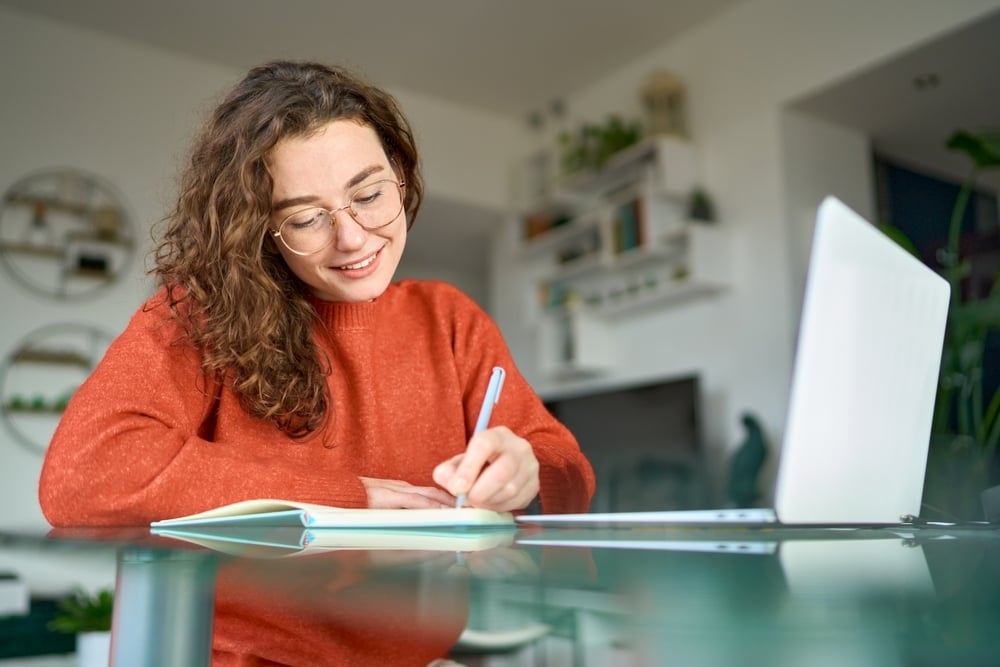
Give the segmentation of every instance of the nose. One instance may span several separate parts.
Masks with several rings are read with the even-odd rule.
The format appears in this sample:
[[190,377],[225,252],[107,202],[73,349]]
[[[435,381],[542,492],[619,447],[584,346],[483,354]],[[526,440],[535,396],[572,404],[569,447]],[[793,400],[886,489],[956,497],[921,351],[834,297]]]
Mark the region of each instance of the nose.
[[343,207],[332,212],[334,232],[334,244],[337,249],[343,251],[352,251],[360,249],[366,241],[368,233],[352,216],[348,207]]

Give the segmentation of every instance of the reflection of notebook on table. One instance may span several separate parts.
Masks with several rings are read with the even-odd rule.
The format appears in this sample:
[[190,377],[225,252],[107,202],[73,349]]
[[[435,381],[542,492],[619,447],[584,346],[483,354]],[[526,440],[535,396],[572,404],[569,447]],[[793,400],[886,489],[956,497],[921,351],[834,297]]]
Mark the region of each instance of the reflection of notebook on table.
[[828,525],[865,525],[892,524],[919,514],[931,423],[950,292],[946,281],[838,200],[829,196],[819,207],[806,286],[784,442],[781,450],[773,508],[519,516],[517,521],[542,524],[709,523]]
[[333,550],[387,550],[468,552],[510,546],[514,541],[515,531],[511,528],[488,528],[477,529],[465,527],[450,528],[446,527],[409,529],[349,528],[340,529],[250,525],[239,526],[194,525],[174,528],[166,527],[152,527],[152,534],[180,540],[231,555],[260,558],[289,556]]

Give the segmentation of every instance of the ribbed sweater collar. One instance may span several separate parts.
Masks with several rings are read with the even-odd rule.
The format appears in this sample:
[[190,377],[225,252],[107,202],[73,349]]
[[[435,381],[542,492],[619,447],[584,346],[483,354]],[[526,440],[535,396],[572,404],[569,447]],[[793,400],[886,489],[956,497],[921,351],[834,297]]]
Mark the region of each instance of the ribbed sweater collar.
[[308,298],[314,307],[320,320],[326,324],[330,331],[366,330],[373,327],[381,304],[387,300],[387,292],[373,301],[356,303],[338,302],[332,302],[321,300],[309,293]]

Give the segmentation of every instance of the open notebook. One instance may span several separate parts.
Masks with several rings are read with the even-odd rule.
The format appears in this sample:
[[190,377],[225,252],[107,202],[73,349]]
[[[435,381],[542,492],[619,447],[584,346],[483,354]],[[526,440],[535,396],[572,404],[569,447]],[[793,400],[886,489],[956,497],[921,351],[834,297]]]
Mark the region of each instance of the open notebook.
[[228,504],[195,514],[151,522],[151,534],[183,540],[229,554],[259,557],[289,555],[335,549],[378,549],[444,551],[472,551],[508,545],[514,541],[515,525],[511,514],[476,508],[404,509],[345,508],[276,499],[253,499]]
[[302,527],[318,529],[398,529],[484,527],[508,527],[514,524],[512,514],[477,508],[396,509],[345,508],[279,499],[252,499],[232,503],[194,514],[151,522],[153,528],[174,528],[198,526],[217,526]]
[[819,206],[806,284],[784,440],[780,455],[773,508],[547,515],[521,515],[519,522],[547,524],[727,524],[876,525],[901,523],[919,515],[928,447],[950,292],[946,281],[833,196]]

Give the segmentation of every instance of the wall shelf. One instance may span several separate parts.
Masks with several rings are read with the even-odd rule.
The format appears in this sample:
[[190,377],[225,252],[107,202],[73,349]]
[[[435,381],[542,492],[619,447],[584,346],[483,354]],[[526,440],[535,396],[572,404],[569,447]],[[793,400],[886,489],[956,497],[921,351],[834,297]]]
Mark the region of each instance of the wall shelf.
[[[592,254],[555,267],[536,282],[539,312],[543,315],[557,312],[569,305],[586,307],[600,313],[620,313],[647,305],[666,305],[692,296],[708,294],[724,287],[729,282],[730,244],[727,230],[700,223],[687,223],[672,232],[668,237],[607,257]],[[630,308],[626,302],[635,302]]]
[[694,146],[688,141],[671,137],[656,137],[645,139],[613,155],[599,171],[589,171],[556,178],[550,187],[532,188],[546,194],[529,197],[516,208],[528,217],[536,214],[556,220],[561,219],[568,213],[578,210],[620,188],[629,186],[641,178],[650,178],[660,195],[680,199],[687,199],[697,184],[697,163]]
[[51,169],[27,175],[16,183],[4,194],[0,208],[0,269],[6,272],[21,286],[37,294],[61,300],[87,296],[104,289],[118,279],[134,257],[136,246],[131,222],[119,193],[110,185],[95,175],[73,169]]
[[4,426],[14,440],[32,452],[44,454],[61,414],[76,389],[86,378],[104,354],[113,336],[92,326],[67,322],[48,325],[30,332],[0,358],[0,426]]
[[63,199],[58,197],[20,192],[15,191],[8,194],[5,199],[8,204],[30,207],[43,207],[44,209],[80,217],[90,216],[91,212],[90,207]]
[[82,367],[89,370],[93,365],[91,359],[73,351],[67,351],[39,348],[23,348],[11,355],[11,360],[16,363],[32,363],[62,365],[73,365]]
[[0,252],[5,252],[21,254],[51,259],[62,259],[65,253],[63,249],[60,247],[27,243],[7,242],[2,242],[0,245]]
[[63,407],[27,407],[15,405],[7,405],[2,409],[8,414],[31,415],[58,416],[62,414]]
[[[548,229],[535,214],[524,215],[519,253],[535,295],[525,319],[536,324],[540,365],[551,378],[565,379],[598,374],[610,370],[615,362],[613,325],[619,318],[633,316],[654,308],[672,307],[716,293],[728,286],[731,257],[729,231],[718,224],[689,220],[687,208],[696,185],[695,152],[689,143],[675,138],[644,141],[612,158],[601,172],[578,175],[561,183],[555,202],[538,202],[536,211],[558,211]],[[567,208],[568,201],[578,204],[575,210]]]

